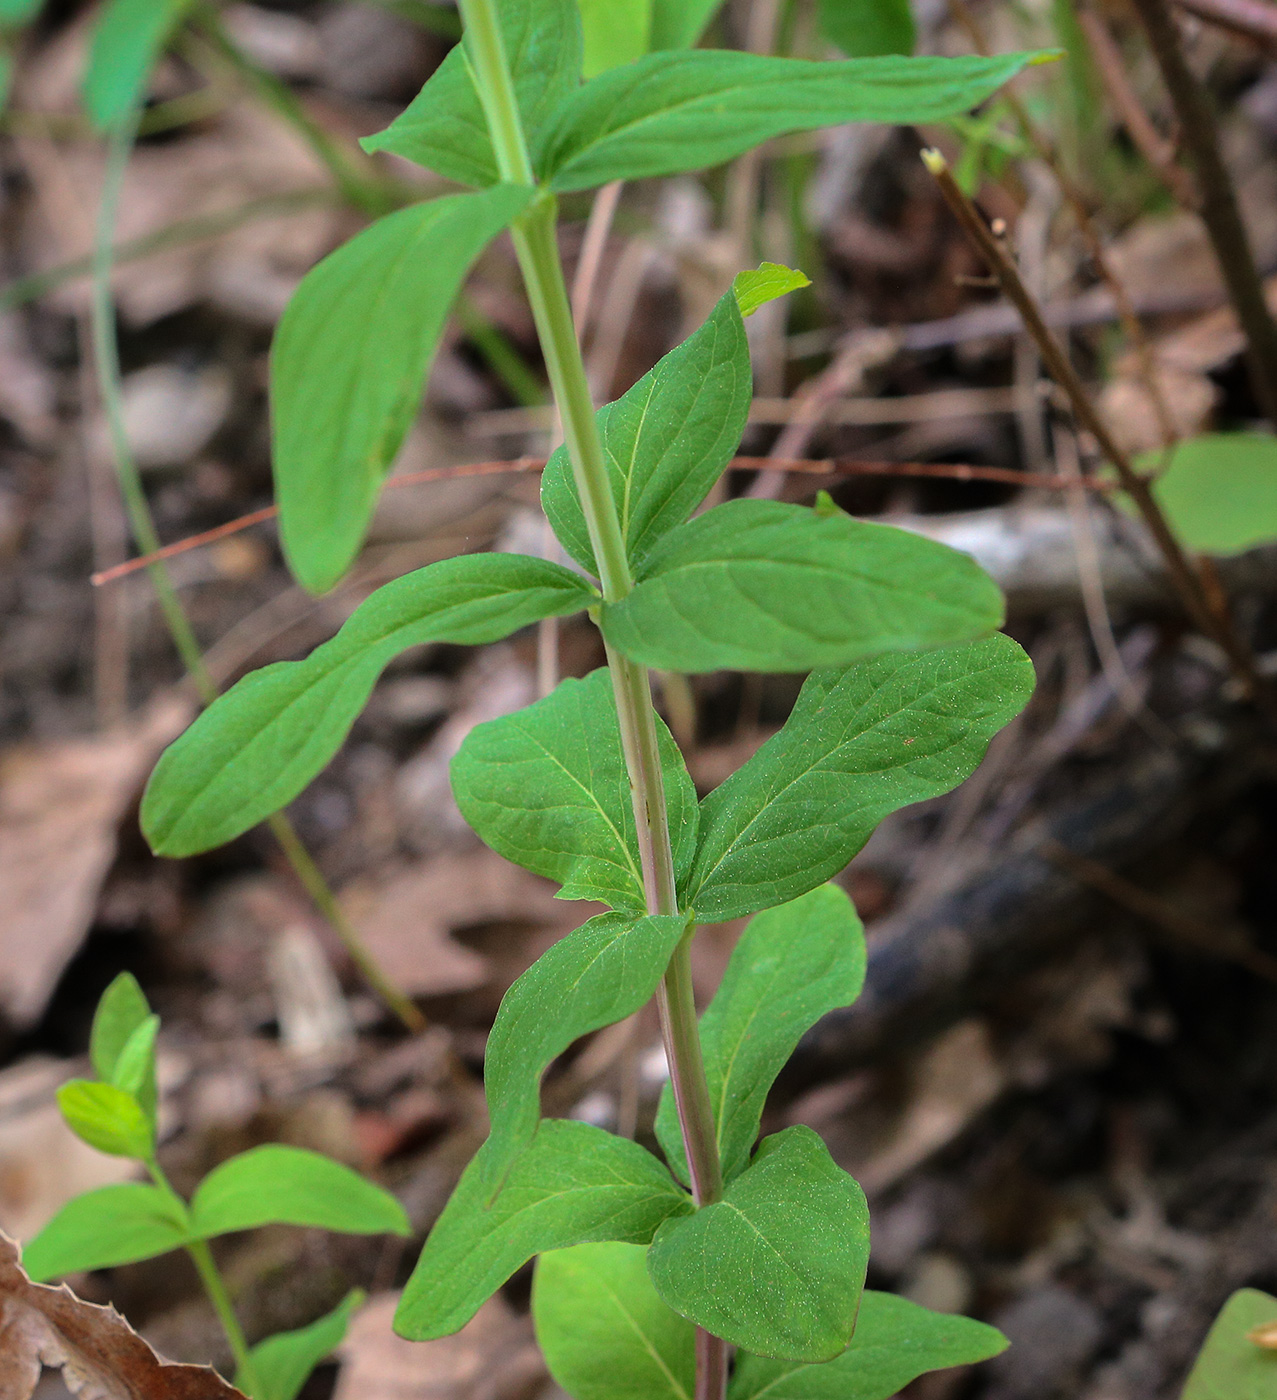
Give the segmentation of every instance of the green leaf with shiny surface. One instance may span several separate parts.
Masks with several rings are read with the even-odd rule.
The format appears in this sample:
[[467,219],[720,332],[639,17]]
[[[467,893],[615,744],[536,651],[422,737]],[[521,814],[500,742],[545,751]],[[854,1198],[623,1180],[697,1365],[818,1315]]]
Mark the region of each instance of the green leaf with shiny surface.
[[[706,322],[618,400],[600,409],[598,420],[612,493],[631,565],[638,567],[665,534],[685,521],[705,497],[734,455],[747,421],[753,386],[748,344],[737,298],[730,292],[720,300]],[[541,491],[542,505],[561,543],[574,559],[597,576],[598,572],[566,449],[557,450],[544,470]]]
[[951,58],[871,58],[816,62],[733,51],[696,50],[691,52],[659,52],[601,74],[561,103],[547,136],[540,172],[559,192],[588,189],[613,180],[657,177],[718,165],[778,135],[856,121],[904,124],[934,121],[970,110],[1034,60],[1031,54]]
[[[755,916],[736,945],[719,988],[700,1021],[700,1035],[724,1174],[729,1181],[747,1167],[768,1091],[804,1033],[830,1010],[852,1004],[860,993],[865,978],[866,956],[863,928],[850,899],[841,889],[827,883],[790,903]],[[678,1175],[687,1181],[686,1161],[672,1090],[665,1085],[656,1121],[657,1138]]]
[[788,721],[753,757],[703,800],[697,859],[683,887],[683,907],[694,909],[700,922],[724,921],[793,900],[843,869],[890,811],[952,790],[977,768],[991,738],[1025,706],[1034,688],[1033,664],[1014,642],[1000,634],[973,643],[924,653],[884,655],[844,669],[816,672],[805,683]]
[[1271,1400],[1277,1393],[1277,1351],[1257,1345],[1248,1335],[1255,1329],[1277,1323],[1277,1297],[1256,1289],[1246,1288],[1233,1293],[1216,1319],[1187,1380],[1181,1400]]
[[34,1282],[42,1282],[71,1273],[113,1267],[155,1257],[182,1246],[190,1237],[181,1204],[152,1184],[122,1183],[87,1192],[68,1202],[23,1249],[22,1265]]
[[763,1140],[750,1167],[727,1186],[721,1200],[661,1226],[648,1253],[648,1268],[657,1292],[671,1308],[713,1334],[757,1354],[793,1360],[826,1361],[842,1353],[852,1336],[869,1257],[868,1208],[857,1182],[835,1164],[817,1133],[798,1125]]
[[324,259],[304,277],[280,321],[271,351],[271,406],[274,474],[282,545],[293,576],[311,592],[324,593],[343,577],[360,548],[385,477],[417,413],[429,368],[455,295],[478,254],[533,198],[531,189],[500,184],[480,193],[455,195],[417,204],[385,216]]
[[295,1400],[316,1366],[337,1348],[345,1337],[351,1318],[367,1297],[362,1289],[352,1289],[335,1309],[306,1327],[273,1335],[251,1348],[250,1355],[258,1386],[254,1389],[249,1388],[240,1368],[236,1373],[234,1384],[252,1400]]
[[692,1400],[695,1381],[695,1327],[668,1307],[655,1292],[646,1268],[646,1250],[640,1245],[600,1242],[542,1254],[537,1262],[532,1295],[532,1311],[538,1341],[553,1379],[575,1400]]
[[913,18],[911,0],[819,0],[818,12],[821,34],[851,58],[862,58],[886,55],[910,55],[915,51],[916,27]]
[[1003,599],[997,587],[969,556],[901,529],[780,502],[740,499],[715,507],[667,534],[645,559],[636,588],[621,601],[601,607],[601,625],[607,640],[620,652],[649,666],[688,673],[716,670],[798,671],[845,664],[880,652],[917,649],[970,640],[996,629],[1003,620]]
[[131,1094],[111,1084],[77,1079],[68,1082],[59,1088],[56,1095],[60,1110],[68,1126],[82,1140],[103,1153],[142,1160],[148,1160],[154,1152],[154,1125],[136,1098]]
[[107,0],[94,25],[83,89],[84,105],[97,131],[106,131],[129,116],[143,102],[152,70],[168,41],[189,8],[192,0]]
[[336,754],[388,662],[409,648],[433,641],[475,645],[497,640],[544,618],[566,615],[591,605],[599,595],[573,572],[551,562],[514,554],[483,554],[443,560],[402,577],[376,591],[359,606],[337,634],[302,661],[274,663],[246,676],[215,702],[163,753],[144,794],[141,817],[143,831],[156,854],[178,856],[203,851],[233,838],[294,799]]
[[[519,712],[474,727],[451,762],[452,787],[463,816],[484,842],[506,858],[562,885],[559,898],[598,900],[617,909],[643,913],[646,906],[633,806],[610,677],[602,667],[582,680],[566,679],[550,695]],[[657,719],[676,871],[686,872],[694,854],[697,817],[695,791],[678,747]]]
[[682,916],[640,917],[613,913],[597,916],[552,946],[517,980],[503,998],[487,1042],[483,1073],[490,1120],[489,1140],[482,1156],[485,1183],[490,1187],[500,1184],[515,1157],[533,1140],[539,1117],[539,1083],[546,1068],[578,1038],[621,1020],[641,1008],[652,997],[688,924]]
[[347,1167],[316,1152],[279,1144],[267,1144],[244,1152],[216,1167],[198,1186],[190,1205],[191,1229],[202,1239],[271,1223],[314,1227],[351,1234],[387,1233],[406,1236],[412,1232],[403,1208],[393,1196]]
[[862,1295],[855,1333],[847,1350],[830,1362],[808,1366],[741,1353],[728,1390],[728,1400],[855,1400],[889,1400],[918,1376],[934,1370],[978,1363],[1001,1353],[1009,1343],[998,1330],[972,1319],[934,1312],[895,1295],[867,1290]]
[[[473,82],[462,44],[455,46],[406,110],[386,129],[360,142],[368,152],[383,151],[398,155],[458,183],[482,187],[498,182],[499,172],[483,109]],[[541,139],[559,105],[578,86],[582,65],[582,29],[576,0],[501,0],[497,11],[520,113],[534,161]]]
[[611,1240],[647,1245],[663,1220],[692,1210],[690,1201],[655,1157],[637,1144],[584,1123],[565,1120],[543,1120],[531,1146],[517,1159],[502,1190],[489,1207],[479,1158],[472,1161],[434,1227],[400,1300],[394,1330],[410,1340],[425,1340],[458,1331],[493,1293],[534,1254],[582,1243]]

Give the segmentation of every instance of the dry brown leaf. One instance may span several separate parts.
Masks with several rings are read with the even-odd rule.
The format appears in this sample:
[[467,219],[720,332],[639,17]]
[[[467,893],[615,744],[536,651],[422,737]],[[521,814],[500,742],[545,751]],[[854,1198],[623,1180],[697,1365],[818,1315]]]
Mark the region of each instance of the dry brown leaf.
[[31,1283],[21,1267],[18,1246],[0,1234],[0,1400],[30,1400],[45,1365],[61,1369],[66,1387],[82,1400],[244,1400],[240,1393],[209,1367],[165,1362],[152,1350],[114,1309],[82,1302],[64,1285],[58,1288]]
[[187,700],[170,696],[137,721],[94,738],[19,748],[0,755],[0,910],[0,1011],[16,1029],[31,1027],[39,1017],[64,968],[78,948],[90,924],[100,886],[115,855],[117,827],[139,790],[158,752],[188,723],[191,711]]
[[458,1334],[425,1343],[410,1342],[393,1334],[392,1323],[399,1294],[389,1293],[375,1296],[355,1318],[340,1352],[343,1364],[332,1400],[498,1400],[517,1400],[545,1380],[544,1364],[532,1338],[530,1319],[517,1317],[499,1295],[492,1297]]
[[1267,1350],[1277,1351],[1277,1318],[1269,1323],[1256,1328],[1247,1334],[1249,1340],[1258,1346]]

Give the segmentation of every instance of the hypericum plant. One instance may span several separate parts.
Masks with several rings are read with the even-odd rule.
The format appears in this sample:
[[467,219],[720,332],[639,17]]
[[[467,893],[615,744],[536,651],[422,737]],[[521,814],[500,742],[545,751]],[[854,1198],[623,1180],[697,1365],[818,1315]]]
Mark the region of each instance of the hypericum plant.
[[[293,799],[335,754],[390,659],[423,642],[486,644],[539,620],[585,611],[602,632],[608,666],[470,734],[451,768],[457,803],[478,834],[502,855],[609,909],[554,946],[507,993],[492,1031],[484,1069],[492,1129],[430,1236],[398,1310],[397,1330],[418,1340],[454,1332],[528,1259],[543,1254],[533,1296],[538,1332],[553,1372],[574,1396],[722,1397],[736,1346],[731,1396],[886,1397],[925,1369],[983,1359],[1004,1345],[993,1330],[863,1290],[869,1241],[865,1198],[811,1130],[795,1126],[754,1145],[768,1088],[807,1027],[857,996],[864,973],[863,933],[849,898],[831,884],[886,813],[959,784],[1032,691],[1031,664],[1000,627],[1002,598],[970,558],[891,527],[852,520],[824,496],[815,508],[742,498],[694,515],[737,449],[752,394],[744,316],[805,280],[774,265],[741,274],[704,324],[619,400],[595,414],[572,324],[556,236],[556,194],[718,164],[777,134],[851,120],[920,121],[949,117],[984,99],[1032,57],[809,61],[670,47],[582,78],[582,20],[575,0],[460,0],[466,35],[403,115],[367,146],[396,152],[474,189],[394,212],[339,249],[307,276],[284,317],[272,353],[274,462],[285,553],[298,580],[322,592],[348,570],[411,418],[450,304],[479,251],[508,228],[524,275],[565,437],[543,476],[542,505],[575,569],[519,554],[477,554],[439,562],[380,588],[308,659],[262,668],[214,703],[160,760],[143,803],[143,828],[157,853],[181,856],[225,842]],[[783,730],[699,804],[679,749],[652,707],[648,666],[689,674],[723,668],[811,673]],[[666,1163],[642,1146],[581,1122],[540,1119],[540,1077],[572,1042],[635,1011],[656,995],[671,1077],[655,1124]],[[696,926],[754,915],[698,1028],[688,950]],[[715,5],[697,2],[674,43],[693,43]],[[650,37],[684,11],[664,2],[652,7]]]
[[408,1220],[396,1198],[341,1164],[314,1152],[283,1145],[262,1145],[223,1162],[202,1180],[188,1203],[174,1192],[156,1157],[157,1098],[155,1045],[159,1024],[136,980],[127,972],[117,977],[102,996],[92,1026],[90,1053],[97,1079],[74,1079],[60,1088],[57,1098],[66,1123],[84,1142],[107,1154],[133,1159],[144,1166],[152,1183],[128,1182],[87,1192],[68,1203],[23,1250],[22,1265],[32,1281],[39,1282],[74,1272],[119,1266],[185,1248],[219,1318],[236,1361],[235,1385],[252,1400],[294,1400],[315,1366],[339,1344],[364,1294],[355,1289],[330,1313],[303,1329],[278,1334],[249,1347],[207,1242],[213,1238],[270,1224],[307,1226],[354,1234],[411,1234]]

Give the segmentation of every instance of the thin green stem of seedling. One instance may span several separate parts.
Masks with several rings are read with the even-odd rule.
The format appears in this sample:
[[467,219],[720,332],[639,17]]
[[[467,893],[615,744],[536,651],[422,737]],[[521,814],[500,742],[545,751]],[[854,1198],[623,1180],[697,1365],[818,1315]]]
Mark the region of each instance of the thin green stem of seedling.
[[[632,590],[633,581],[609,481],[591,393],[575,330],[557,242],[556,202],[547,192],[512,227],[512,235],[541,342],[606,601],[615,603]],[[608,661],[635,812],[648,912],[669,915],[678,910],[667,806],[648,671],[608,648]],[[688,935],[678,944],[658,996],[662,1032],[695,1196],[699,1205],[711,1204],[721,1196],[723,1180],[691,989]],[[460,0],[468,52],[502,177],[513,184],[535,184],[493,0]],[[726,1383],[726,1346],[703,1331],[698,1339],[697,1400],[719,1400]]]
[[[114,236],[123,181],[138,130],[137,112],[111,131],[93,255],[92,338],[96,371],[122,495],[134,539],[141,552],[150,555],[159,550],[160,543],[124,422],[120,363],[110,282]],[[417,1007],[384,973],[340,908],[329,885],[303,845],[287,815],[281,812],[270,818],[270,826],[300,882],[329,921],[363,977],[410,1032],[423,1031],[426,1022]],[[174,645],[203,704],[210,704],[219,694],[165,563],[159,559],[147,569]]]

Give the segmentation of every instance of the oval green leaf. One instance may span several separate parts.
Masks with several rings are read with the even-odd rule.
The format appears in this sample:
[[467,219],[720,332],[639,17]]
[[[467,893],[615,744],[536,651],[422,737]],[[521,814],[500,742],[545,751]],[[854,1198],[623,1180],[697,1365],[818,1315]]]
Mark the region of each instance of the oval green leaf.
[[277,663],[250,674],[212,704],[163,754],[143,795],[141,828],[157,854],[180,856],[206,850],[233,838],[293,800],[336,754],[388,661],[411,647],[430,642],[479,644],[497,640],[546,617],[567,615],[588,606],[598,594],[563,566],[521,555],[484,554],[444,560],[393,581],[367,598],[334,637],[302,661]]
[[1182,1400],[1271,1400],[1277,1393],[1277,1352],[1257,1345],[1248,1335],[1254,1330],[1277,1322],[1277,1297],[1256,1289],[1245,1288],[1232,1294],[1214,1323],[1186,1383]]
[[131,1094],[111,1084],[85,1080],[72,1080],[60,1087],[56,1096],[64,1119],[75,1134],[91,1146],[106,1154],[142,1160],[150,1159],[154,1150],[154,1125],[136,1098]]
[[418,410],[427,373],[455,295],[478,253],[530,203],[533,190],[500,184],[480,193],[450,196],[405,208],[382,218],[321,262],[303,279],[282,317],[271,351],[271,405],[274,473],[282,543],[291,572],[304,587],[319,594],[342,578],[360,548],[384,479]]
[[353,1234],[390,1233],[407,1237],[412,1231],[402,1206],[393,1196],[344,1165],[313,1151],[270,1143],[245,1152],[219,1165],[201,1182],[192,1199],[190,1213],[192,1231],[202,1239],[272,1223],[306,1226]]
[[671,1219],[659,1228],[648,1255],[648,1268],[657,1292],[672,1309],[714,1334],[758,1354],[793,1360],[826,1361],[840,1354],[852,1337],[869,1255],[869,1214],[859,1185],[833,1161],[817,1133],[799,1125],[763,1140],[750,1167],[727,1186],[722,1199],[684,1218]]
[[252,1369],[258,1383],[257,1388],[249,1389],[241,1367],[236,1373],[234,1384],[252,1400],[295,1400],[316,1366],[338,1347],[345,1337],[351,1318],[367,1297],[362,1289],[352,1289],[336,1308],[307,1327],[273,1335],[251,1348]]
[[169,39],[190,6],[191,0],[106,0],[94,26],[83,90],[84,105],[96,129],[104,132],[129,115],[142,103],[153,67]]
[[87,1192],[68,1202],[23,1249],[22,1265],[33,1282],[41,1282],[75,1272],[114,1267],[158,1256],[181,1246],[190,1238],[180,1202],[151,1184],[123,1183]]

